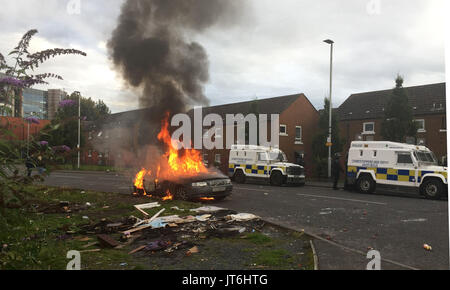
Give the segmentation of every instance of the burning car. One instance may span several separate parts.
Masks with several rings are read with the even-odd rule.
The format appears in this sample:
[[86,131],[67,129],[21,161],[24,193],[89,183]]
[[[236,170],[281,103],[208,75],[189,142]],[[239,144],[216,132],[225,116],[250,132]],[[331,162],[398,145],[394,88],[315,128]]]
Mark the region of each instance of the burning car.
[[230,178],[216,170],[207,168],[203,162],[200,152],[193,149],[176,150],[172,145],[172,140],[169,132],[168,113],[166,117],[162,122],[162,127],[157,139],[164,144],[167,151],[149,165],[150,168],[142,168],[136,175],[134,179],[134,194],[149,196],[158,196],[165,200],[179,199],[182,200],[199,199],[206,200],[220,200],[232,194],[232,184]]
[[164,200],[170,200],[174,199],[185,200],[221,200],[231,195],[233,186],[230,179],[226,176],[219,172],[212,171],[205,174],[202,174],[190,176],[184,176],[171,180],[165,180],[159,183],[159,180],[145,179],[141,182],[135,182],[135,193],[150,196],[156,196],[160,197]]

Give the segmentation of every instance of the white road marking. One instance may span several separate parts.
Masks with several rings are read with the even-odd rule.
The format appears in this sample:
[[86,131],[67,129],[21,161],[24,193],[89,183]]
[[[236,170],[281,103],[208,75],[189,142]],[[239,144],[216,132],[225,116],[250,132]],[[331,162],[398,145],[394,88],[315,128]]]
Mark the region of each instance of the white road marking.
[[406,223],[409,222],[425,222],[428,220],[424,218],[417,218],[419,219],[413,219],[403,220],[401,221]]
[[[308,197],[319,198],[330,199],[346,201],[355,202],[372,204],[381,205],[387,205],[387,203],[377,202],[364,200],[352,199],[343,198],[327,196],[316,195],[304,194],[300,194],[298,193],[295,195],[300,196]],[[240,189],[253,191],[264,192],[264,190],[248,188],[239,187],[235,187],[236,189]]]

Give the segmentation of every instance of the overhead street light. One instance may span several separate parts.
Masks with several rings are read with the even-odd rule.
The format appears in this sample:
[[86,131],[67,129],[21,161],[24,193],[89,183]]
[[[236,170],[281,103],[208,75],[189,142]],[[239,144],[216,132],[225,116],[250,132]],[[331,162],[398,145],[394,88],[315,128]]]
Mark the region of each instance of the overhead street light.
[[330,39],[326,39],[328,40],[324,40],[325,43],[330,44],[330,87],[329,108],[329,134],[327,142],[329,152],[328,161],[328,175],[329,179],[331,177],[332,151],[332,113],[333,109],[332,100],[332,82],[333,62],[333,49],[334,41]]
[[78,137],[77,152],[78,150],[77,157],[77,168],[80,169],[80,150],[81,128],[81,93],[78,91],[74,92],[77,94],[79,99],[78,105]]

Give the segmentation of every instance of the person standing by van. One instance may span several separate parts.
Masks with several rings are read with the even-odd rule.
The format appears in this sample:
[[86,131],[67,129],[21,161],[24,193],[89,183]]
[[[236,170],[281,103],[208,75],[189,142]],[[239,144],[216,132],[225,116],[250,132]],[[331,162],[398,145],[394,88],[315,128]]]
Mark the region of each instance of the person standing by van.
[[340,176],[340,172],[344,172],[344,171],[341,166],[340,161],[340,154],[336,152],[335,157],[332,163],[332,170],[333,184],[333,188],[334,190],[338,190],[338,183]]

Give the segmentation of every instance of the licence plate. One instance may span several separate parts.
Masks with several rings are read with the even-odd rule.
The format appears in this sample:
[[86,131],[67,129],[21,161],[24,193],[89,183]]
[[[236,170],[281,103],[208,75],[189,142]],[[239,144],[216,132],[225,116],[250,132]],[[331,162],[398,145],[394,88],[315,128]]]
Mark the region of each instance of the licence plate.
[[213,188],[213,192],[221,192],[226,190],[226,187],[215,187],[217,188]]

